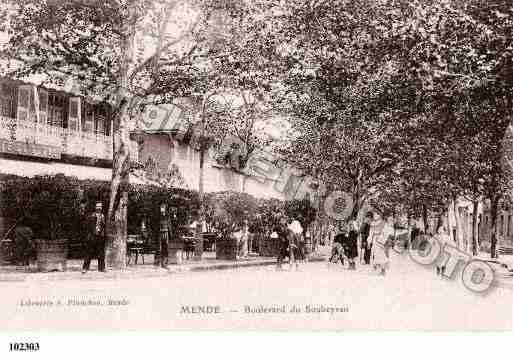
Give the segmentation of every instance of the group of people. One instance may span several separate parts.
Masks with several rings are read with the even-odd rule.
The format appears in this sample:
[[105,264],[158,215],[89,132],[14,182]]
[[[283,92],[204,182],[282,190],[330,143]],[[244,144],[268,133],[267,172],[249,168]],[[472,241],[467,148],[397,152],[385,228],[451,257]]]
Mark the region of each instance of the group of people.
[[294,218],[287,220],[286,216],[280,216],[279,223],[275,228],[270,238],[278,240],[278,247],[277,268],[281,270],[284,259],[288,257],[291,269],[294,265],[297,270],[301,262],[306,262],[305,246],[305,239],[303,235],[303,229],[300,222]]
[[[350,270],[356,270],[357,257],[362,265],[371,265],[380,275],[385,275],[390,266],[390,251],[396,237],[410,233],[409,245],[413,247],[422,246],[422,240],[423,234],[415,225],[411,230],[395,228],[393,217],[384,218],[377,213],[368,212],[360,226],[355,220],[350,220],[346,223],[339,222],[338,231],[334,238],[329,264],[339,262]],[[80,204],[81,222],[79,229],[79,235],[85,245],[85,257],[81,272],[86,273],[90,268],[91,259],[98,258],[98,271],[105,271],[105,259],[106,221],[103,211],[103,206],[101,202],[96,202],[94,213],[87,213],[85,200]],[[278,240],[277,268],[282,269],[284,259],[288,258],[291,266],[297,269],[300,262],[306,262],[305,248],[306,249],[305,234],[300,222],[294,218],[288,218],[282,214],[270,237]],[[19,251],[17,257],[22,260],[23,264],[27,265],[31,254],[30,246],[33,235],[30,228],[22,223],[16,229],[16,240]],[[247,220],[234,234],[239,243],[238,258],[248,257],[250,245]],[[168,259],[167,236],[160,236],[156,263],[166,268]],[[444,227],[440,226],[435,235],[427,236],[431,239],[436,240],[442,245],[452,244],[452,240]],[[171,223],[168,218],[165,206],[161,206],[161,233],[172,234]],[[443,276],[445,272],[445,267],[442,263],[436,266],[437,275]]]
[[333,241],[332,251],[329,263],[340,261],[343,266],[347,260],[347,268],[350,270],[356,270],[356,258],[360,257],[360,263],[364,265],[368,265],[372,264],[373,268],[381,275],[385,275],[389,267],[390,261],[390,250],[394,244],[394,237],[405,234],[409,231],[395,228],[392,217],[384,219],[377,213],[368,212],[361,226],[354,220],[351,220],[346,223],[339,223],[339,230]]
[[[346,223],[339,223],[338,232],[334,237],[332,251],[329,263],[336,263],[340,261],[343,266],[346,262],[349,270],[356,270],[357,258],[360,258],[360,263],[364,265],[372,265],[375,271],[384,276],[389,268],[390,258],[390,249],[394,246],[394,237],[406,234],[408,230],[394,228],[393,218],[382,218],[379,214],[369,212],[360,227],[355,220],[351,220]],[[281,216],[278,224],[271,235],[272,239],[278,239],[277,269],[281,269],[285,259],[289,258],[290,266],[298,268],[300,262],[306,262],[305,249],[305,238],[302,227],[299,221],[293,218],[288,221],[285,216]]]
[[[393,217],[384,218],[377,213],[368,212],[360,226],[355,220],[351,220],[346,223],[339,223],[339,232],[334,236],[332,251],[329,263],[340,262],[343,266],[347,260],[347,269],[356,270],[356,259],[359,258],[362,265],[372,265],[373,269],[381,275],[385,275],[390,265],[390,252],[395,244],[395,238],[408,234],[410,230],[395,228]],[[282,269],[284,259],[288,258],[291,266],[297,269],[300,262],[306,262],[305,248],[306,248],[304,231],[298,219],[281,216],[278,223],[270,237],[278,240],[277,268]],[[105,271],[105,218],[102,212],[102,203],[98,202],[95,207],[95,212],[85,216],[86,220],[82,235],[86,242],[86,255],[83,265],[83,273],[89,270],[91,259],[98,258],[98,271]],[[239,248],[238,257],[248,257],[249,247],[248,241],[249,233],[247,223],[238,230]],[[439,241],[441,245],[452,244],[451,238],[444,227],[440,226],[435,235],[429,237]],[[415,226],[411,231],[410,245],[417,246],[416,241],[424,234]],[[163,267],[167,265],[167,242],[162,240],[163,244],[160,249]],[[437,275],[443,276],[446,268],[442,263],[436,266]]]

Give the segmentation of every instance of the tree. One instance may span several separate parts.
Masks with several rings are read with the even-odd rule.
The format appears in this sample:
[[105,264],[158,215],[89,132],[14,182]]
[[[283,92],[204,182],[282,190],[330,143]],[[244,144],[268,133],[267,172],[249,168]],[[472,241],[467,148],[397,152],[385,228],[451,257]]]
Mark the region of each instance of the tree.
[[241,228],[246,220],[250,223],[254,221],[257,207],[257,201],[250,195],[243,193],[227,191],[228,192],[220,192],[209,194],[208,198],[211,206],[213,209],[213,217],[214,229],[225,239],[229,238],[237,228]]
[[258,149],[267,148],[272,141],[269,135],[265,133],[265,125],[270,122],[269,115],[270,110],[265,108],[265,103],[255,98],[251,92],[243,90],[232,94],[228,93],[220,95],[213,110],[215,118],[215,125],[211,129],[211,134],[215,142],[211,147],[211,155],[221,164],[227,165],[228,159],[231,168],[237,171],[242,171],[252,154]]
[[[486,139],[479,151],[488,164],[489,171],[485,178],[486,197],[491,201],[492,223],[492,257],[496,257],[497,227],[497,209],[504,183],[501,162],[505,134],[510,122],[511,114],[513,52],[510,43],[513,26],[513,9],[502,1],[490,1],[474,0],[470,1],[440,0],[438,1],[416,1],[410,5],[405,3],[394,12],[394,21],[381,24],[391,41],[396,43],[394,55],[404,64],[404,71],[417,80],[430,99],[436,103],[446,103],[452,100],[470,105],[463,122],[467,128],[482,133],[482,138]],[[480,115],[473,117],[472,112]],[[477,111],[478,108],[486,111]]]
[[283,201],[276,199],[257,199],[257,213],[251,225],[250,231],[256,233],[257,233],[265,238],[268,238],[279,223],[280,214],[284,212],[284,205]]
[[397,168],[404,153],[404,138],[411,133],[412,127],[407,117],[415,111],[415,89],[401,73],[401,69],[386,54],[386,50],[373,45],[379,38],[379,32],[374,28],[373,19],[385,15],[379,4],[369,1],[359,1],[352,3],[346,1],[307,3],[293,1],[286,4],[282,12],[285,23],[281,30],[281,36],[290,44],[281,48],[281,67],[286,69],[287,78],[281,80],[282,94],[278,98],[283,111],[291,120],[294,134],[291,144],[284,149],[285,157],[294,167],[326,184],[332,190],[341,190],[351,193],[354,206],[351,217],[356,218],[360,210],[373,194],[378,183]]
[[[406,128],[430,130],[422,143],[436,152],[431,158],[437,160],[435,169],[427,174],[412,170],[427,164],[416,153],[419,149],[412,140],[411,131],[392,131],[401,137],[393,151],[402,159],[393,166],[406,177],[395,183],[402,186],[407,178],[414,178],[416,183],[421,185],[420,197],[415,186],[415,197],[420,198],[425,218],[430,202],[434,204],[466,193],[460,180],[462,174],[470,171],[457,151],[465,148],[465,141],[475,137],[478,132],[483,132],[482,138],[490,138],[481,144],[478,168],[488,161],[491,170],[482,182],[477,175],[475,183],[483,183],[492,204],[492,217],[496,219],[496,210],[504,183],[501,162],[505,132],[509,124],[511,113],[512,50],[510,44],[512,25],[512,8],[500,1],[419,0],[415,1],[392,0],[374,1],[361,0],[352,2],[346,1],[305,3],[292,1],[285,4],[282,13],[288,25],[283,27],[282,33],[289,43],[282,51],[288,67],[287,100],[294,96],[311,101],[307,109],[292,105],[295,118],[311,118],[324,123],[336,123],[341,129],[363,118],[368,123],[376,119],[390,118],[407,122]],[[311,160],[310,172],[327,173],[327,169],[317,165],[325,159],[322,151],[315,151],[313,143],[322,143],[321,126],[314,121],[302,120],[308,124],[299,129],[304,152],[298,147],[296,153],[304,153]],[[362,155],[345,156],[349,151],[341,145],[331,146],[327,154],[340,155],[329,165],[353,166]],[[333,169],[330,178],[344,179],[345,184],[338,184],[342,188],[351,189],[351,177]],[[470,103],[473,109],[486,108],[484,116],[470,116],[468,112],[461,111],[464,103]],[[435,179],[443,188],[442,195],[437,198],[427,194],[438,190],[428,185],[429,179]],[[372,79],[381,81],[379,87],[383,90],[363,91],[361,84],[370,86]],[[387,176],[394,175],[393,171],[388,171],[381,176],[375,176],[376,184],[387,185]],[[330,135],[335,138],[346,136],[347,130]],[[416,125],[418,115],[424,118],[425,126]],[[378,153],[372,157],[378,161],[388,157]],[[386,127],[378,127],[378,133],[387,134]],[[493,229],[492,243],[496,243],[496,229]],[[321,103],[331,105],[324,113]],[[360,127],[365,135],[370,132],[364,127]],[[345,145],[352,140],[340,140]],[[372,173],[367,173],[367,178],[373,178]],[[339,115],[347,110],[346,116]]]
[[54,176],[37,176],[33,178],[18,177],[14,176],[2,181],[1,191],[1,209],[4,214],[17,222],[24,221],[34,230],[37,238],[44,240],[57,240],[70,239],[74,234],[73,222],[78,217],[79,197],[79,188],[77,178],[70,178],[59,174]]

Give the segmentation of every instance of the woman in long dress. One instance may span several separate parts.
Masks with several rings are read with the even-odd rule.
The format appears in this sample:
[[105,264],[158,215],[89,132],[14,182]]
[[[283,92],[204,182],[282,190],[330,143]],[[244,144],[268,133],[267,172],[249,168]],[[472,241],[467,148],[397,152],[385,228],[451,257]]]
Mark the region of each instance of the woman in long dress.
[[378,271],[381,275],[385,275],[389,267],[390,262],[389,258],[390,240],[393,239],[394,233],[393,224],[389,223],[391,221],[384,221],[379,214],[376,213],[373,220],[370,225],[371,225],[368,244],[372,248],[373,268]]
[[291,241],[290,245],[291,257],[291,269],[294,261],[296,269],[298,269],[299,263],[304,259],[304,255],[301,251],[301,245],[300,243],[302,239],[303,233],[303,228],[300,222],[295,218],[293,218],[288,226],[288,228],[291,234]]
[[451,239],[449,235],[443,226],[440,226],[434,238],[436,240],[438,240],[442,253],[442,260],[439,261],[436,266],[436,274],[444,277],[446,268],[445,263],[447,258],[446,257],[443,253],[444,253],[444,249],[446,245],[451,245],[452,243]]

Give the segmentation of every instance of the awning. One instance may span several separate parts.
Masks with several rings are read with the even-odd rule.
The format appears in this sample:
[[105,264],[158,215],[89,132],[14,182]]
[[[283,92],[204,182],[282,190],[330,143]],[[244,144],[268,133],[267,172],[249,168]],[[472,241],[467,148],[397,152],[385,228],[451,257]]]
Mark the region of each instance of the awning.
[[[63,174],[66,176],[76,177],[81,180],[88,179],[104,181],[110,181],[112,176],[112,170],[108,168],[104,168],[69,164],[55,162],[43,163],[45,162],[24,161],[5,159],[0,159],[0,173],[16,175],[20,176],[33,177],[39,175],[48,175]],[[147,184],[147,182],[134,175],[130,175],[130,182],[137,184]]]

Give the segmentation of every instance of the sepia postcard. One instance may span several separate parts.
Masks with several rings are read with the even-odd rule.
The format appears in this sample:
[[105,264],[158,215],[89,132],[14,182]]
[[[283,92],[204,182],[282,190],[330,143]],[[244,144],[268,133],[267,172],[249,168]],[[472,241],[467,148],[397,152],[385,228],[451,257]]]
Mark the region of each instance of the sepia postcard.
[[[194,331],[508,331],[513,329],[513,109],[513,4],[500,0],[0,0],[0,276],[0,332],[55,330]],[[38,342],[10,343],[9,351],[39,351]]]

